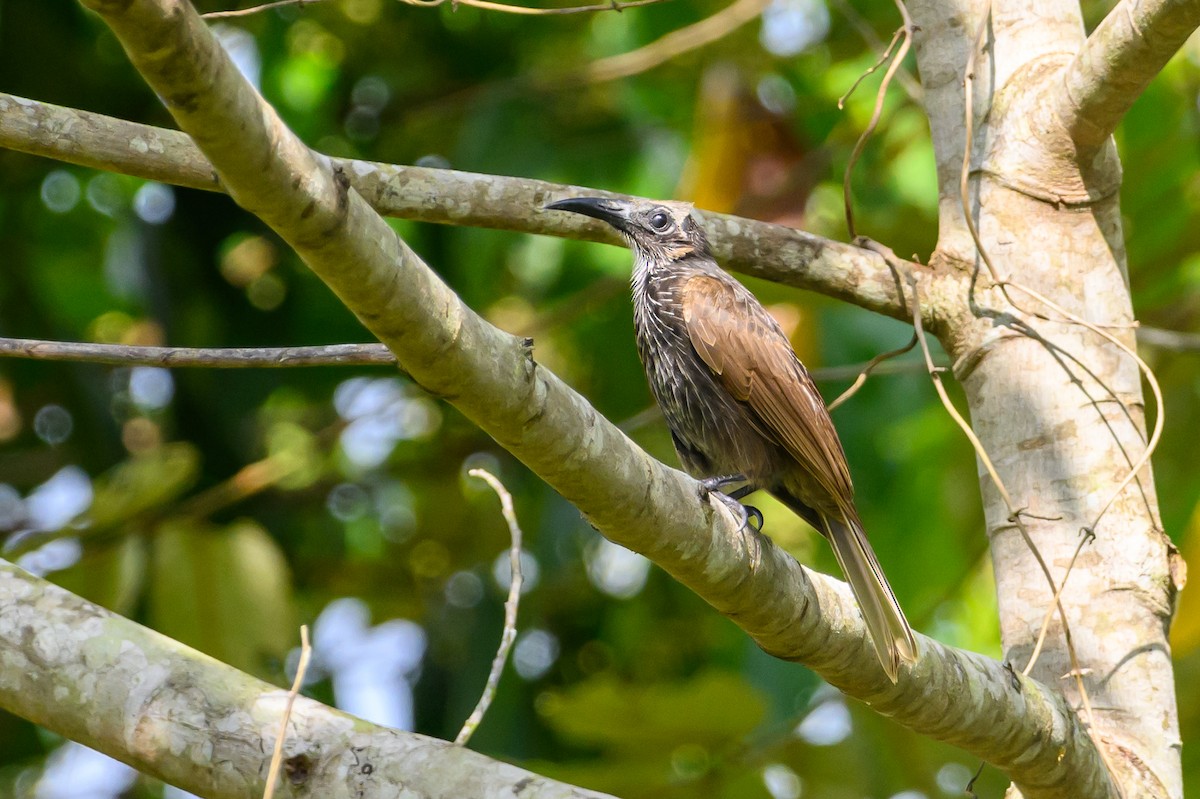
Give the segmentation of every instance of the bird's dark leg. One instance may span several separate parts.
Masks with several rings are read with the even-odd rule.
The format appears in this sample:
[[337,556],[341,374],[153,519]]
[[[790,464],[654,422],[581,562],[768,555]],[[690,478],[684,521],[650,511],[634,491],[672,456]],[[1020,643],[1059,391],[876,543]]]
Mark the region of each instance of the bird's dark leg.
[[[739,521],[738,533],[749,527],[761,532],[764,521],[762,514],[756,507],[742,504],[739,500],[757,490],[757,486],[747,482],[746,475],[738,473],[700,479],[700,495],[702,499],[707,499],[715,493],[717,499],[725,505]],[[722,488],[739,483],[747,483],[739,488],[727,493]],[[757,525],[751,524],[752,519],[757,521]]]

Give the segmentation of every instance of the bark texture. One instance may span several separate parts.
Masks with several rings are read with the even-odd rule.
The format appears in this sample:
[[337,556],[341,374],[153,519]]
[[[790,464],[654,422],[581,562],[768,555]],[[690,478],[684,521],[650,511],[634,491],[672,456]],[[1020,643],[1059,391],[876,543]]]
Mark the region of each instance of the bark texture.
[[[1095,104],[1077,105],[1082,51],[1096,50],[1115,24],[1108,20],[1086,45],[1077,3],[1063,0],[994,3],[988,21],[984,2],[913,2],[917,54],[937,156],[941,203],[938,260],[971,278],[971,290],[955,303],[961,311],[943,338],[968,397],[973,423],[1016,507],[1009,507],[982,467],[980,476],[997,584],[1005,658],[1022,668],[1029,660],[1054,593],[1013,518],[1015,509],[1060,586],[1084,529],[1096,534],[1083,548],[1061,596],[1091,711],[1077,689],[1063,623],[1056,614],[1033,674],[1062,688],[1074,708],[1090,720],[1128,796],[1180,797],[1179,740],[1167,630],[1176,592],[1172,559],[1177,557],[1159,522],[1151,470],[1147,465],[1100,519],[1113,491],[1140,459],[1148,442],[1139,368],[1131,357],[1102,337],[1012,286],[998,290],[967,226],[959,188],[966,131],[962,81],[977,29],[986,23],[987,34],[974,66],[974,125],[968,206],[998,278],[1034,288],[1070,313],[1135,345],[1117,191],[1121,176],[1114,146],[1107,133],[1086,150],[1074,145],[1079,126],[1045,113],[1075,103],[1081,120]],[[1125,86],[1122,95],[1131,103],[1137,92]],[[1112,16],[1129,11],[1122,2]]]

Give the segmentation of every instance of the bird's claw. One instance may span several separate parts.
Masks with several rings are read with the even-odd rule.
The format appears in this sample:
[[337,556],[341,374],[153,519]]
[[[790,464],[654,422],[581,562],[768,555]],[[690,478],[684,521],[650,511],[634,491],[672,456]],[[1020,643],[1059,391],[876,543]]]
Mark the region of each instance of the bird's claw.
[[[713,496],[728,508],[738,522],[737,532],[742,532],[748,528],[761,532],[764,521],[762,513],[755,507],[741,503],[738,499],[722,492],[719,487],[733,482],[727,477],[705,478],[700,481],[700,492],[701,499],[708,499]],[[753,525],[752,520],[758,523]]]
[[[749,529],[761,532],[764,520],[762,513],[756,507],[744,504],[733,498],[723,494],[718,494],[718,498],[728,507],[738,521],[738,526],[736,532],[740,533]],[[752,524],[753,519],[758,524]]]

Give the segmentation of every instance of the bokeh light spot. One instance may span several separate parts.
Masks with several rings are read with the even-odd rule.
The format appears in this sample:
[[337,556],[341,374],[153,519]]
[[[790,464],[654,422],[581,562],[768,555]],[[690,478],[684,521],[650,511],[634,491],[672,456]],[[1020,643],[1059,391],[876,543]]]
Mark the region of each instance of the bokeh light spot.
[[533,681],[545,675],[557,660],[560,650],[558,639],[547,631],[539,629],[531,629],[519,637],[513,651],[513,665],[519,675],[526,680]]
[[774,799],[799,799],[802,793],[803,784],[796,772],[782,763],[770,763],[762,769],[762,779],[768,791]]
[[174,213],[175,205],[175,196],[172,188],[163,184],[155,182],[148,182],[141,186],[135,193],[133,201],[133,208],[136,215],[146,223],[155,225],[162,224],[169,220]]
[[464,609],[474,607],[482,600],[484,592],[483,581],[475,574],[468,571],[460,571],[453,574],[447,582],[444,591],[447,602],[453,606]]
[[852,721],[849,710],[840,699],[830,699],[816,706],[798,725],[795,732],[798,737],[814,746],[833,746],[845,740],[852,733]]
[[73,430],[73,419],[70,413],[60,405],[54,404],[48,404],[38,410],[34,419],[34,430],[37,436],[47,444],[56,445],[63,443],[69,438]]
[[51,211],[55,213],[65,213],[73,209],[78,203],[82,195],[82,190],[78,179],[71,173],[65,170],[60,169],[49,172],[43,180],[41,187],[40,194],[43,204]]

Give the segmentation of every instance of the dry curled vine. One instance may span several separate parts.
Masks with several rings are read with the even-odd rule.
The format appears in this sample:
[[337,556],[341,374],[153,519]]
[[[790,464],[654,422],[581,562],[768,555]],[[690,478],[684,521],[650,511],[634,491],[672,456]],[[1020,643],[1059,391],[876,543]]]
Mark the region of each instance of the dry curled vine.
[[473,468],[467,473],[471,476],[484,480],[497,495],[501,503],[501,511],[510,531],[511,543],[509,554],[511,577],[508,596],[505,603],[505,617],[500,643],[479,701],[456,737],[454,744],[465,745],[478,727],[491,704],[510,651],[516,637],[516,625],[523,580],[521,564],[522,532],[516,518],[511,495],[498,478],[483,468]]
[[840,109],[862,79],[873,72],[891,55],[892,60],[879,86],[871,118],[856,142],[843,175],[843,199],[848,235],[851,240],[858,238],[854,222],[851,180],[853,169],[880,120],[887,92],[893,78],[901,66],[911,46],[913,26],[912,20],[907,8],[902,0],[894,0],[904,22],[894,35],[891,43],[877,63],[854,83],[838,103]]

